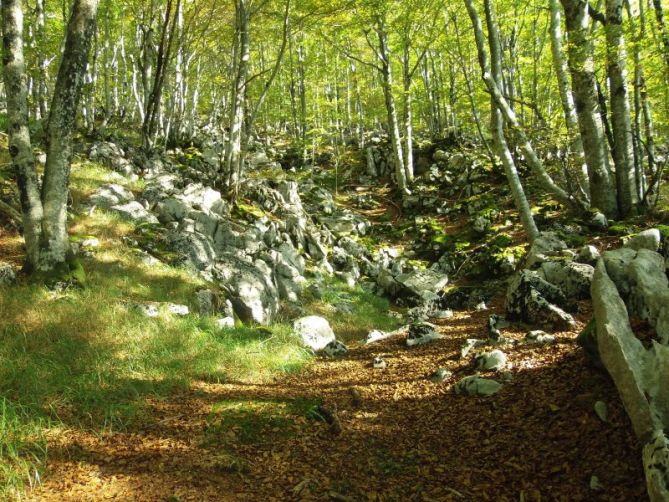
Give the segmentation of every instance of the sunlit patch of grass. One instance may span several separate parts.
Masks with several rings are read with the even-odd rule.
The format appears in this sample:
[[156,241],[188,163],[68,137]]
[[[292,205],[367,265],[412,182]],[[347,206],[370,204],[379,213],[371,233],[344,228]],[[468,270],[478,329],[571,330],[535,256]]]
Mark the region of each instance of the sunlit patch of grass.
[[0,499],[5,500],[19,499],[26,486],[33,486],[39,482],[38,467],[42,466],[46,457],[46,442],[43,436],[44,422],[19,406],[4,398],[0,398]]
[[322,299],[313,301],[307,304],[306,310],[311,313],[322,316],[328,319],[338,339],[347,342],[364,339],[371,330],[393,330],[399,326],[399,321],[390,312],[390,304],[388,300],[366,291],[360,287],[349,288],[343,282],[333,281],[326,284]]
[[97,189],[101,185],[107,183],[115,183],[120,184],[133,191],[140,191],[144,185],[143,180],[132,181],[112,171],[97,163],[82,159],[82,160],[73,162],[70,180],[70,188],[75,204],[81,203]]
[[[136,251],[123,238],[135,235],[136,227],[112,214],[97,210],[90,214],[74,216],[70,232],[74,238],[95,237],[101,241],[93,257],[81,259],[88,277],[87,288],[53,292],[38,284],[22,282],[11,287],[0,287],[0,404],[7,403],[0,412],[0,498],[29,485],[46,456],[40,431],[59,424],[102,431],[129,429],[151,420],[148,404],[152,397],[166,398],[198,381],[208,382],[241,381],[263,383],[280,373],[297,371],[312,358],[285,324],[268,329],[241,328],[221,330],[216,327],[215,318],[196,314],[195,291],[210,286],[191,271],[166,265],[146,265],[137,259]],[[116,178],[94,164],[84,163],[73,172],[73,186],[82,196],[100,184]],[[182,317],[164,313],[155,318],[146,318],[133,306],[146,302],[168,302],[188,305],[192,313]],[[4,242],[14,236],[0,235],[0,256]]]

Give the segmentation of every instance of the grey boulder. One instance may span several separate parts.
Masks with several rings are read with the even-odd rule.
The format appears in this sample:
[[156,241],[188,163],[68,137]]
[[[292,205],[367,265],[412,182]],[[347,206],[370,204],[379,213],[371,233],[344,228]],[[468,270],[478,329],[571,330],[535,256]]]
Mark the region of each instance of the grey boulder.
[[324,318],[317,316],[307,316],[296,320],[293,326],[294,332],[301,340],[305,346],[315,351],[323,350],[330,344],[336,342],[335,335],[328,321]]

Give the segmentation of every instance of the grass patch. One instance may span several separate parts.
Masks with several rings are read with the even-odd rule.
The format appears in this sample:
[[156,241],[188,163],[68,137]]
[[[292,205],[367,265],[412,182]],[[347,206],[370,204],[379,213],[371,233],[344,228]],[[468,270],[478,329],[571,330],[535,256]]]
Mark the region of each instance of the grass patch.
[[5,500],[18,499],[26,486],[33,486],[39,479],[38,468],[42,466],[45,460],[47,451],[46,442],[43,435],[44,422],[28,411],[4,398],[0,398],[0,499]]
[[[0,499],[14,498],[34,480],[47,455],[43,435],[49,428],[84,428],[99,431],[131,430],[152,420],[148,403],[151,398],[165,398],[197,381],[220,382],[233,380],[254,383],[266,382],[280,373],[297,371],[312,358],[292,334],[290,326],[280,325],[267,329],[242,328],[221,330],[216,327],[215,318],[195,314],[179,317],[165,312],[155,318],[144,317],[134,306],[146,302],[168,302],[188,305],[192,312],[196,306],[195,291],[207,285],[192,271],[164,265],[144,265],[123,238],[136,235],[136,227],[110,213],[95,211],[92,215],[75,216],[70,229],[73,238],[93,236],[101,240],[94,257],[81,259],[87,275],[87,287],[54,292],[38,284],[24,283],[0,289],[0,454]],[[84,197],[101,184],[115,178],[94,164],[82,163],[73,172],[73,191]]]
[[372,330],[392,330],[399,327],[399,321],[390,314],[390,302],[386,299],[366,291],[359,286],[352,289],[340,281],[332,280],[324,284],[322,299],[312,301],[307,304],[305,310],[328,319],[338,339],[344,342],[362,340]]

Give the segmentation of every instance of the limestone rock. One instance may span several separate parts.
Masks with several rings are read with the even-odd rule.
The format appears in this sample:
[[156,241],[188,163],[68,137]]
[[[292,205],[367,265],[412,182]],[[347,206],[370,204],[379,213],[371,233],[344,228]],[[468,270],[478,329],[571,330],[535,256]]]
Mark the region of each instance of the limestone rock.
[[565,297],[573,299],[583,299],[589,297],[590,287],[594,273],[594,267],[587,264],[571,262],[551,261],[547,261],[541,264],[540,270],[545,279],[550,283],[559,287]]
[[566,243],[559,238],[554,232],[542,232],[535,239],[531,246],[526,259],[525,267],[531,269],[545,261],[551,256],[557,255],[563,250],[567,249]]
[[89,199],[90,203],[102,208],[107,209],[113,206],[125,204],[136,199],[132,192],[121,185],[117,184],[105,184],[100,186],[94,194]]
[[417,322],[410,325],[407,336],[406,341],[407,346],[411,347],[413,346],[425,344],[443,337],[436,330],[436,326],[430,323],[424,322]]
[[113,212],[117,213],[125,219],[138,223],[143,223],[158,224],[158,219],[148,211],[138,201],[132,201],[125,204],[111,206],[109,209]]
[[6,286],[14,284],[16,280],[16,275],[12,266],[8,263],[0,262],[0,286]]
[[607,251],[603,254],[603,258],[607,273],[610,279],[614,282],[616,287],[621,295],[626,298],[630,291],[628,268],[630,264],[637,255],[637,251],[630,248],[620,248],[615,250]]
[[426,294],[437,294],[447,285],[449,280],[448,276],[432,270],[427,269],[425,270],[418,270],[404,274],[398,275],[395,279],[398,284],[412,295],[419,298],[424,298]]
[[253,264],[229,253],[222,255],[213,267],[213,277],[219,282],[222,289],[227,292],[237,315],[243,322],[255,322],[262,325],[269,325],[279,309],[279,294],[276,287],[271,279],[271,272],[265,263],[258,260]]
[[376,369],[386,369],[388,365],[386,361],[381,357],[375,357],[373,361],[373,368]]
[[216,325],[218,329],[227,329],[234,328],[235,326],[235,322],[233,317],[223,317],[225,318],[217,319],[216,321]]
[[654,431],[651,441],[644,446],[643,453],[643,463],[646,475],[647,489],[651,502],[666,502],[669,498],[669,438],[663,430],[658,429]]
[[328,343],[323,350],[323,353],[329,357],[335,357],[343,355],[348,352],[348,347],[344,344],[337,340]]
[[212,266],[216,259],[216,253],[211,239],[203,235],[192,232],[172,232],[167,235],[167,241],[169,248],[178,254],[178,261],[196,270],[200,271],[205,270]]
[[534,271],[523,270],[512,279],[507,290],[506,301],[506,309],[507,317],[511,320],[518,320],[532,324],[559,329],[572,327],[575,323],[573,317],[557,306],[566,304],[566,299],[560,289],[556,286],[547,282]]
[[669,307],[669,280],[664,272],[664,258],[658,253],[641,248],[628,267],[628,274],[630,286],[630,293],[626,303],[630,312],[649,322],[652,326],[656,325],[662,313],[662,319],[666,318]]
[[488,352],[484,352],[476,356],[475,363],[477,369],[485,371],[497,371],[505,368],[507,363],[507,357],[505,353],[500,350],[495,350]]
[[590,245],[586,245],[581,248],[578,253],[576,259],[577,262],[591,265],[595,265],[600,256],[598,249],[594,246]]
[[476,375],[465,377],[456,383],[454,389],[457,394],[461,394],[473,396],[490,396],[495,394],[501,390],[502,385],[494,380],[482,378]]
[[624,246],[636,250],[644,249],[656,252],[659,250],[661,244],[662,238],[660,230],[653,228],[641,232],[632,236],[625,242]]
[[596,268],[592,289],[593,305],[596,322],[597,343],[601,360],[614,381],[637,436],[643,437],[655,428],[655,421],[644,382],[644,374],[649,363],[646,351],[641,343],[634,335],[630,326],[626,308],[612,280],[608,276],[604,265],[601,260]]
[[442,367],[436,370],[430,377],[430,381],[437,383],[441,383],[447,380],[452,377],[453,373],[446,368]]
[[308,316],[296,320],[294,323],[294,332],[302,341],[305,346],[316,351],[324,349],[331,343],[336,341],[334,333],[327,320],[318,316]]
[[170,303],[167,307],[168,312],[175,315],[180,316],[185,316],[189,314],[190,312],[189,307],[185,305],[175,304]]
[[540,330],[534,330],[527,333],[525,337],[526,342],[545,345],[555,343],[555,336]]

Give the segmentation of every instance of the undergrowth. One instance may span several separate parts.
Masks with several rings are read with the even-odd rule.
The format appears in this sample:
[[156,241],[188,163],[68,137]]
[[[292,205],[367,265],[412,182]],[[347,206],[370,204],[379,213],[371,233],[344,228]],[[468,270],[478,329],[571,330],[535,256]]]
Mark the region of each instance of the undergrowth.
[[[168,302],[187,305],[196,312],[195,291],[208,285],[190,271],[161,264],[144,265],[131,245],[138,228],[110,213],[97,210],[73,216],[70,231],[73,241],[95,236],[101,242],[93,257],[82,259],[87,277],[87,287],[53,291],[25,280],[11,287],[0,288],[0,500],[21,498],[22,491],[38,482],[47,457],[46,434],[79,427],[109,434],[121,430],[137,430],[152,422],[148,401],[153,398],[166,398],[196,382],[220,383],[228,381],[267,382],[278,374],[299,370],[312,359],[293,334],[291,317],[269,328],[245,327],[217,329],[216,318],[192,313],[182,318],[166,313],[147,319],[134,306],[146,302]],[[351,289],[335,282],[327,284],[322,298],[304,304],[304,312],[329,318],[338,337],[347,340],[365,335],[368,330],[393,328],[395,321],[388,317],[388,302],[357,288]],[[218,424],[234,426],[245,438],[256,435],[256,428],[289,426],[295,415],[305,416],[314,404],[309,401],[301,411],[299,403],[259,403],[260,424],[252,423],[246,412],[233,405],[220,406],[215,412]],[[93,163],[84,162],[74,166],[71,186],[75,208],[102,183],[119,182],[118,176]],[[141,184],[126,184],[131,190],[140,190]]]

